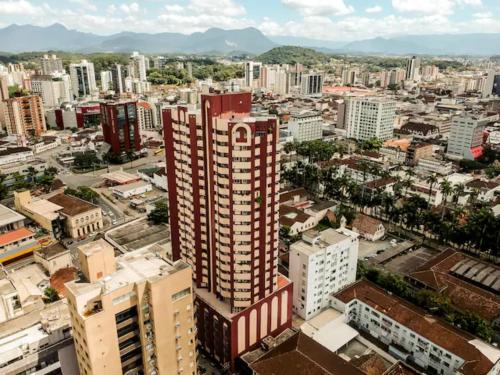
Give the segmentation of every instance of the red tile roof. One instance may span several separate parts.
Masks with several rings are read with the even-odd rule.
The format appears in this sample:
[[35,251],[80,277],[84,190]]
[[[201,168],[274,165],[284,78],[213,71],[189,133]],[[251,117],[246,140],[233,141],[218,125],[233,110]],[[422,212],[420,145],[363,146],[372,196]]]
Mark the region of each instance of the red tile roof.
[[30,237],[34,235],[34,233],[28,229],[23,227],[13,231],[0,235],[0,246],[3,246],[22,239],[25,238]]

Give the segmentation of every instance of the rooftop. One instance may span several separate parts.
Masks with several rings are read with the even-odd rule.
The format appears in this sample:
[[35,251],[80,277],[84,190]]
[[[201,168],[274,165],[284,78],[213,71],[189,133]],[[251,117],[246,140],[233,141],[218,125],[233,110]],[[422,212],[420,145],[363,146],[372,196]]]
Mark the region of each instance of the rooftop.
[[[402,325],[424,337],[436,345],[462,358],[465,362],[460,371],[465,374],[486,375],[492,368],[494,363],[500,359],[500,350],[483,343],[471,335],[459,330],[452,326],[426,313],[422,310],[400,298],[390,295],[385,291],[369,281],[361,280],[339,292],[333,296],[345,304],[355,299],[363,302]],[[479,343],[485,344],[488,348],[483,348]]]
[[112,188],[113,191],[117,191],[123,193],[131,190],[150,185],[150,183],[145,181],[136,181],[138,182],[134,182],[122,185],[119,185]]
[[124,171],[115,171],[105,174],[101,175],[104,179],[112,181],[118,184],[125,184],[140,180],[140,177],[134,174],[129,173]]
[[170,231],[168,225],[153,225],[145,218],[143,219],[134,221],[123,225],[111,230],[106,233],[107,238],[114,242],[122,252],[130,252],[154,245],[155,244],[161,244],[170,241]]
[[302,375],[363,375],[361,371],[344,360],[301,332],[299,332],[290,338],[272,349],[249,366],[257,373],[265,375],[269,374],[278,375],[289,375],[293,374]]
[[0,157],[18,153],[28,152],[32,152],[32,150],[30,148],[26,147],[13,147],[4,150],[0,150]]
[[[323,250],[327,247],[337,244],[345,240],[350,240],[351,237],[331,228],[330,228],[318,233],[318,232],[310,230],[304,233],[303,239],[291,245],[291,249],[299,251],[307,255],[312,255],[319,251]],[[309,241],[312,240],[312,243]]]
[[59,193],[47,199],[50,202],[62,207],[62,213],[69,216],[75,216],[94,209],[99,207],[88,202],[76,197],[62,193]]
[[60,243],[57,242],[49,246],[39,249],[35,251],[41,258],[48,260],[52,259],[52,258],[61,254],[69,252],[70,250],[65,247]]
[[0,205],[0,227],[23,220],[25,217],[24,216],[9,208],[3,205]]
[[18,241],[22,239],[34,236],[34,232],[28,229],[23,227],[16,230],[11,231],[4,234],[0,235],[0,246],[2,246],[10,244],[13,242]]

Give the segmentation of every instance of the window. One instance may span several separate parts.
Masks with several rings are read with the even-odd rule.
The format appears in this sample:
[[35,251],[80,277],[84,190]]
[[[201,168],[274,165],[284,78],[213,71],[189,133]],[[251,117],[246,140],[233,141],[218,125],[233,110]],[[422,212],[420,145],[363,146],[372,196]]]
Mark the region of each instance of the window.
[[175,301],[189,294],[191,294],[191,288],[189,287],[185,289],[172,295],[172,301]]

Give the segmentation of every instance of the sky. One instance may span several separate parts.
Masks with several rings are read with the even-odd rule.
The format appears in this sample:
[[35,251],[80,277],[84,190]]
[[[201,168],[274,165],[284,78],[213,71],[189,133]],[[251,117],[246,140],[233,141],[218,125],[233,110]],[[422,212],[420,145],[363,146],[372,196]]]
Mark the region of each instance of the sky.
[[0,0],[0,27],[5,27],[13,23],[45,26],[58,22],[69,28],[104,35],[125,31],[156,33],[161,32],[178,32],[186,34],[214,27],[229,29],[256,27],[269,36],[293,36],[343,42],[370,38],[414,34],[489,32],[500,32],[500,0],[139,0]]

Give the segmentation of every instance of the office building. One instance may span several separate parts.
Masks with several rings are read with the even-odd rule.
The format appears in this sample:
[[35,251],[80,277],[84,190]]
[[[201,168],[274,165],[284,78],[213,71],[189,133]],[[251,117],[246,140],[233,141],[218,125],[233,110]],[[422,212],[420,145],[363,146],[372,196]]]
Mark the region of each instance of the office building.
[[111,71],[101,71],[100,75],[101,87],[101,91],[106,92],[112,89],[112,75]]
[[352,97],[347,100],[346,119],[347,137],[359,140],[369,140],[375,138],[382,140],[387,140],[393,137],[393,133],[394,122],[396,115],[396,102],[382,97],[360,97],[356,98]]
[[334,308],[343,312],[345,321],[382,343],[388,350],[389,354],[420,369],[422,373],[431,374],[453,375],[457,374],[492,375],[500,373],[500,350],[483,342],[479,339],[456,328],[435,317],[430,316],[417,307],[399,298],[392,295],[368,281],[361,280],[332,296],[331,303]]
[[181,258],[192,267],[195,286],[198,336],[199,344],[218,362],[233,368],[235,359],[269,335],[276,335],[291,325],[292,285],[288,279],[278,273],[279,191],[280,170],[279,127],[275,117],[250,117],[251,105],[251,92],[201,96],[201,111],[190,111],[185,107],[163,110],[170,220],[173,259]]
[[481,156],[483,152],[484,135],[484,131],[487,124],[498,120],[498,115],[487,117],[482,117],[470,115],[465,115],[461,116],[456,116],[452,118],[452,122],[450,135],[448,139],[447,157],[454,159],[463,159],[474,160]]
[[319,73],[314,73],[310,73],[302,74],[301,77],[300,94],[307,96],[321,96],[323,88],[323,74]]
[[323,120],[320,111],[308,111],[310,112],[298,113],[292,114],[290,120],[288,124],[288,130],[291,136],[293,136],[294,141],[301,142],[315,140],[322,138],[322,132]]
[[123,102],[109,102],[101,103],[101,116],[104,139],[111,147],[110,151],[114,154],[120,156],[125,155],[128,151],[139,152],[141,148],[140,130],[137,115],[137,101],[125,101]]
[[71,102],[72,100],[71,79],[69,75],[65,73],[55,73],[52,75],[33,76],[31,80],[32,92],[41,97],[45,108],[47,109],[57,107],[64,103]]
[[262,67],[262,63],[250,61],[245,63],[245,86],[249,88],[256,88],[260,87],[260,80]]
[[420,79],[420,75],[421,59],[420,57],[412,56],[414,57],[408,59],[406,63],[406,80],[417,81],[421,80]]
[[119,64],[114,64],[111,68],[111,74],[112,88],[115,92],[117,94],[121,94],[125,92],[125,74],[123,66]]
[[62,59],[59,58],[54,54],[50,56],[49,55],[45,55],[42,57],[40,59],[41,75],[51,75],[58,72],[64,72],[63,64]]
[[8,135],[17,135],[21,138],[40,137],[46,130],[46,123],[44,113],[44,109],[41,97],[37,95],[30,95],[28,96],[15,97],[6,100],[0,103],[0,111],[3,111],[6,131]]
[[331,228],[320,232],[312,230],[303,233],[301,240],[291,245],[289,261],[289,276],[294,285],[293,300],[293,310],[301,317],[306,320],[312,318],[324,309],[329,307],[331,294],[339,291],[352,283],[356,280],[356,272],[359,242],[358,234],[343,228],[336,230]]
[[94,64],[86,60],[83,60],[79,63],[70,64],[70,69],[71,83],[74,97],[79,98],[89,96],[98,91],[96,83],[94,68]]
[[147,71],[149,63],[149,60],[146,59],[144,55],[140,55],[138,52],[134,52],[130,58],[129,67],[129,77],[137,79],[140,81],[147,81]]
[[181,261],[172,263],[146,250],[138,250],[115,258],[113,248],[102,239],[78,247],[78,256],[83,276],[81,280],[69,282],[66,286],[78,364],[81,375],[142,374],[169,375],[174,374],[186,374],[193,375],[197,374],[195,331],[191,271],[187,264]]

